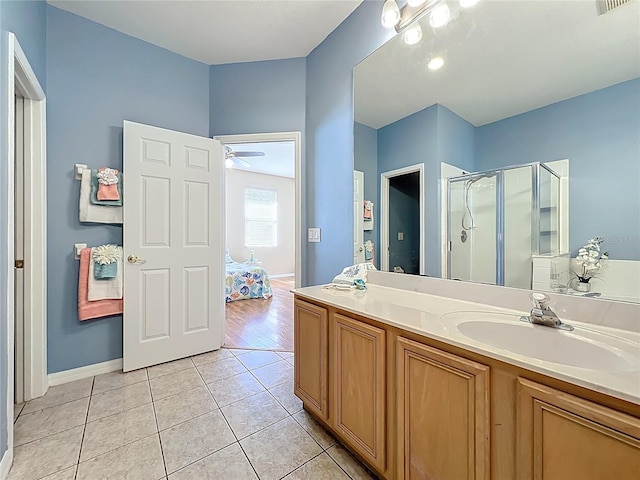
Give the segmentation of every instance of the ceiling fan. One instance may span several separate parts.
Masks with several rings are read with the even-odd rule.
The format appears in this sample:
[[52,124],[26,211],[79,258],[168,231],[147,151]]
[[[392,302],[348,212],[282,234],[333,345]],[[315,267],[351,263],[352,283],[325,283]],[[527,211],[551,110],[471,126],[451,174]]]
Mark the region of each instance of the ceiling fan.
[[255,151],[235,151],[230,147],[225,145],[225,166],[228,168],[234,167],[232,166],[237,165],[247,168],[251,167],[250,163],[242,159],[241,157],[260,157],[265,156],[265,152]]

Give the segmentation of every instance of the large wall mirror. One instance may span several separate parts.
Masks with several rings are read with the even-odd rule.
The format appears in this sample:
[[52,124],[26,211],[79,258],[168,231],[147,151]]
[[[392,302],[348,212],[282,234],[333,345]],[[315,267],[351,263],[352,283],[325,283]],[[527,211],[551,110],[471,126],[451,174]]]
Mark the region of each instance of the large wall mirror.
[[[435,29],[428,13],[412,25],[413,42],[402,31],[354,68],[354,170],[364,172],[364,199],[373,202],[373,222],[362,238],[373,242],[376,267],[387,270],[579,295],[599,296],[622,301],[640,301],[640,0],[631,0],[607,11],[606,2],[595,0],[483,0],[467,10],[454,0],[439,2],[448,6],[451,21]],[[584,254],[582,264],[574,257]]]

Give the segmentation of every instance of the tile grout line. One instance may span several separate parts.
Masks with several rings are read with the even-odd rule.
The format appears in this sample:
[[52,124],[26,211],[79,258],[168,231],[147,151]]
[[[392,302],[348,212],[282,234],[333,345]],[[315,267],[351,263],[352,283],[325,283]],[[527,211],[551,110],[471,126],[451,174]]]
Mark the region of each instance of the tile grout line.
[[279,477],[279,480],[281,480],[302,468],[302,467],[320,456],[325,453],[324,450],[319,453],[315,455],[297,467],[292,470],[281,477]]
[[77,462],[75,466],[74,480],[77,480],[81,455],[88,421],[89,411],[91,406],[91,402],[93,394],[93,390],[95,385],[95,375],[92,379],[90,392],[89,401],[87,405],[87,410],[85,418],[80,446],[78,453]]
[[160,447],[163,464],[164,469],[165,473],[165,478],[168,478],[168,472],[166,462],[162,440],[162,438],[160,434],[160,430],[159,426],[155,403],[152,396],[152,406],[154,413],[154,417],[156,425],[156,434],[157,434]]

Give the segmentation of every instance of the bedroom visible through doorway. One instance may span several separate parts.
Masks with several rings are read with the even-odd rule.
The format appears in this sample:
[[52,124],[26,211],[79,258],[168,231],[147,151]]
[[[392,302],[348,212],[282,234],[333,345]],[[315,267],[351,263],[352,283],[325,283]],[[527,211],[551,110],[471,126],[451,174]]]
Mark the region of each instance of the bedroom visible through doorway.
[[289,291],[295,288],[299,261],[299,181],[298,177],[300,149],[299,132],[288,134],[268,134],[216,137],[225,145],[226,161],[226,275],[225,279],[226,321],[225,346],[234,348],[293,351],[293,296]]

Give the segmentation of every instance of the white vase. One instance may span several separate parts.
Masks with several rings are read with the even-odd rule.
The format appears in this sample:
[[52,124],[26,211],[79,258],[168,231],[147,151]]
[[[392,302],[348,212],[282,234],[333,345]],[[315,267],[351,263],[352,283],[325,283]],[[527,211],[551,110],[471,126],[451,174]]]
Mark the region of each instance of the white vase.
[[591,284],[587,282],[583,282],[579,281],[576,284],[575,288],[577,291],[584,292],[589,292],[591,288]]

